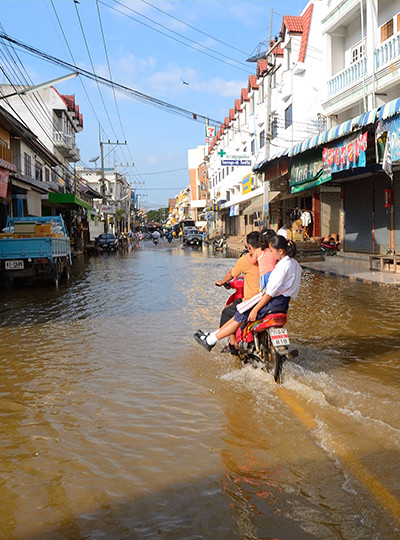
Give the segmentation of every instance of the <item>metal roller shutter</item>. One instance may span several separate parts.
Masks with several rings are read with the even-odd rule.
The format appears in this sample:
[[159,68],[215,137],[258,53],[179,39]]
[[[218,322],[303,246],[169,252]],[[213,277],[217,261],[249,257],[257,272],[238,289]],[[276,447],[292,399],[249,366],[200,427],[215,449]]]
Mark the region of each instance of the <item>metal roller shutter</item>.
[[372,231],[373,225],[372,221],[373,185],[372,181],[367,178],[349,182],[344,184],[344,199],[345,221],[345,238],[344,247],[345,251],[351,251],[365,253],[372,253]]
[[384,207],[384,190],[390,188],[390,178],[386,175],[383,177],[377,178],[374,183],[374,227],[375,235],[373,248],[373,252],[378,254],[381,253],[386,253],[389,248],[389,237],[390,215],[390,209]]

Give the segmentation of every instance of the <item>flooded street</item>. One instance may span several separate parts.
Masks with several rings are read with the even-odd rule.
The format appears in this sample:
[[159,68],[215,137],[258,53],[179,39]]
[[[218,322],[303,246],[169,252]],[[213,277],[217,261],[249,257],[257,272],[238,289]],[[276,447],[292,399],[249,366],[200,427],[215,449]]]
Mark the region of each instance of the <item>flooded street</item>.
[[235,358],[221,354],[219,343],[210,354],[197,345],[192,336],[196,329],[213,330],[229,293],[212,285],[234,265],[234,259],[208,256],[208,252],[146,242],[139,251],[75,261],[71,281],[55,289],[49,286],[8,288],[0,290],[0,400],[1,428],[0,538],[25,540],[98,538],[139,539],[169,538],[264,539],[388,539],[400,536],[400,414],[400,291],[304,272],[299,298],[290,305],[288,326],[291,342],[301,351],[298,358],[284,366],[284,384],[276,385],[269,374],[242,366]]

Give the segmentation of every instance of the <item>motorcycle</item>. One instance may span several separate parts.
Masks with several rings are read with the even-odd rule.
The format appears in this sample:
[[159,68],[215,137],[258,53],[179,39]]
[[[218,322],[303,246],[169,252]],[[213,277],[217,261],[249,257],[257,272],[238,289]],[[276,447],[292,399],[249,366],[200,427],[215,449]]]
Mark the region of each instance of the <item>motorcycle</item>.
[[215,237],[212,243],[213,249],[216,251],[223,251],[226,247],[226,240],[224,236],[216,238]]
[[[289,351],[290,342],[287,330],[285,326],[287,322],[287,313],[269,313],[261,320],[245,323],[236,331],[236,338],[238,345],[238,357],[245,364],[250,364],[256,368],[263,369],[264,371],[271,372],[276,382],[282,382],[282,375],[283,363],[298,356],[298,350],[293,350]],[[237,278],[224,285],[228,290],[233,288],[237,291],[230,296],[226,304],[226,306],[238,298],[243,297],[243,281],[235,281],[239,279]]]
[[157,237],[153,237],[152,240],[154,245],[157,245],[158,243],[158,239]]

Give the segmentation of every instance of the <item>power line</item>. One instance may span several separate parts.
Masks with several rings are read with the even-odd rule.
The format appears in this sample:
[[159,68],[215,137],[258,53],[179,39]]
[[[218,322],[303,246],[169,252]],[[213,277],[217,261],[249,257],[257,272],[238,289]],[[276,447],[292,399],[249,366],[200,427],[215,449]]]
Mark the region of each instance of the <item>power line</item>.
[[153,97],[133,89],[127,86],[112,81],[68,62],[62,60],[11,37],[0,32],[0,37],[35,56],[54,64],[65,68],[71,71],[77,71],[83,76],[110,87],[114,86],[116,90],[128,96],[176,115],[184,117],[188,119],[205,123],[219,127],[223,122],[208,117],[199,113],[194,112]]
[[145,0],[140,0],[144,3],[148,5],[154,9],[183,24],[188,27],[206,36],[228,47],[246,55],[249,54],[231,45],[195,27],[168,13],[155,6],[149,2]]
[[[159,33],[167,37],[199,52],[231,66],[246,72],[249,73],[248,70],[238,66],[232,65],[232,61],[245,67],[243,62],[238,61],[224,54],[214,50],[188,37],[184,36],[173,30],[140,13],[117,0],[112,0],[117,4],[130,11],[166,30],[171,33],[176,35],[196,45],[196,48],[171,36],[133,17],[122,11],[120,11],[100,0],[102,4],[119,13],[149,28],[154,31]],[[199,47],[219,55],[224,58],[230,60],[231,62],[226,62],[212,55],[210,55],[198,49]]]

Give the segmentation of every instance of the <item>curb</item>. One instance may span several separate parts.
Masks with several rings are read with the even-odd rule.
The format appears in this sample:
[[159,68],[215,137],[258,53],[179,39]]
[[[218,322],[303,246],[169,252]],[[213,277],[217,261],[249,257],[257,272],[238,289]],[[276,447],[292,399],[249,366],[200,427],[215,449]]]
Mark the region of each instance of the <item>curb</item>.
[[320,268],[316,268],[300,262],[301,267],[310,271],[335,277],[339,277],[347,279],[350,281],[354,281],[389,288],[400,289],[400,283],[386,283],[368,278],[364,278],[359,276],[355,276],[343,273],[339,271],[327,270]]

